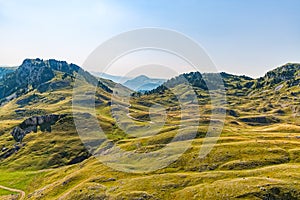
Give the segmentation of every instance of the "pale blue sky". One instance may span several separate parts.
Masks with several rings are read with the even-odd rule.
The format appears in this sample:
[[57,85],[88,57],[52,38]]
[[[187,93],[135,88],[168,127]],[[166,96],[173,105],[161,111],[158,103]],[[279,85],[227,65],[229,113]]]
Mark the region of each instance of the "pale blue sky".
[[246,1],[236,0],[209,0],[205,1],[195,0],[159,0],[84,0],[80,1],[42,0],[0,0],[0,65],[19,65],[24,58],[53,58],[75,63],[81,65],[90,53],[102,42],[121,32],[144,27],[160,27],[176,30],[189,36],[202,45],[220,70],[236,74],[244,74],[254,77],[260,76],[269,70],[287,62],[300,62],[300,0],[250,0]]

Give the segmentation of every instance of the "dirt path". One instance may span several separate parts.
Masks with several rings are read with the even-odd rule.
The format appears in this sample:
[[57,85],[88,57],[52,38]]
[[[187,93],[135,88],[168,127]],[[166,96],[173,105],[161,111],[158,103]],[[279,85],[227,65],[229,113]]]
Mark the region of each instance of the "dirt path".
[[20,194],[19,200],[21,200],[25,199],[25,192],[21,190],[11,188],[0,185],[0,188],[6,190],[13,192],[16,192]]

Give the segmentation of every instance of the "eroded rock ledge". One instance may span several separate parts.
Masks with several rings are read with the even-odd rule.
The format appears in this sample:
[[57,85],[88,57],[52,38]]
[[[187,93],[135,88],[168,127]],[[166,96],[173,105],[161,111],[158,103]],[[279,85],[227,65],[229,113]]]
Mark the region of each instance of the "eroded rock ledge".
[[51,132],[51,125],[54,125],[57,121],[66,116],[66,114],[57,115],[55,114],[50,114],[52,115],[34,116],[29,118],[23,121],[20,125],[16,127],[12,130],[11,134],[16,142],[22,142],[22,141],[26,134],[31,133],[29,132],[34,132],[36,133],[38,129],[39,126],[42,132],[48,131],[46,132]]

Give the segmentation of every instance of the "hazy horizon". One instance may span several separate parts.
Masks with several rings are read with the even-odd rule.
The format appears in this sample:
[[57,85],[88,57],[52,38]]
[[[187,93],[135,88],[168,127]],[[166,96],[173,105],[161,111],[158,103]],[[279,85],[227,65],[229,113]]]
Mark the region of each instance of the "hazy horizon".
[[[129,78],[134,78],[139,76],[144,75],[150,78],[164,79],[168,79],[174,77],[178,75],[178,73],[172,73],[168,75],[170,76],[164,76],[164,72],[162,71],[163,72],[159,75],[158,76],[157,69],[152,72],[151,71],[153,70],[147,71],[143,70],[143,68],[141,69],[135,70],[127,75],[123,76]],[[259,78],[265,75],[267,72],[282,66],[289,63],[295,63],[300,64],[300,62],[286,62],[282,64],[281,65],[275,66],[271,68],[262,74],[256,77],[248,75],[249,74],[241,74],[224,71],[219,71],[220,73],[223,72],[230,74],[242,76],[244,75],[249,77],[252,78]],[[122,76],[125,74],[116,73],[110,72],[112,71],[107,72],[103,72],[95,70],[88,70],[83,67],[77,63],[69,62],[66,60],[59,60],[61,61],[65,61],[70,64],[72,63],[77,65],[90,72],[91,73],[103,73],[110,76]],[[13,68],[18,67],[23,63],[21,62],[20,64],[15,66],[3,65],[0,64],[0,67]],[[50,59],[36,58],[26,58],[23,60],[28,59],[37,59],[48,60]],[[183,71],[182,73],[194,72],[197,70],[189,70],[187,71]],[[170,71],[163,70],[165,71],[165,74]],[[210,73],[208,72],[200,72],[203,73]],[[52,59],[56,59],[54,58],[49,58]]]
[[[171,3],[159,1],[134,0],[130,1],[104,0],[100,1],[90,0],[83,3],[79,1],[65,2],[56,0],[52,1],[44,1],[30,0],[25,2],[18,0],[0,0],[0,28],[1,36],[0,40],[2,47],[0,53],[0,65],[19,66],[25,58],[35,58],[64,60],[81,66],[93,50],[106,40],[120,33],[140,28],[149,27],[165,28],[177,31],[186,35],[194,40],[202,46],[220,71],[240,75],[246,75],[254,78],[262,76],[268,71],[289,62],[300,63],[300,36],[300,14],[297,10],[300,6],[300,1],[293,0],[287,1],[262,1],[256,0],[248,2],[236,0],[226,1],[187,1],[178,0]],[[109,73],[120,75],[118,69]],[[127,62],[121,66],[128,66]]]

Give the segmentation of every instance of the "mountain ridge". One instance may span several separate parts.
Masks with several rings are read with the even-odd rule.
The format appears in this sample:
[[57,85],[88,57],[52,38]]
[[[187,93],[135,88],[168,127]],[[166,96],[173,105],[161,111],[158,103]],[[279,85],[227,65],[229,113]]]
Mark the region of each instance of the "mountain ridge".
[[[4,75],[2,79],[0,79],[0,102],[5,100],[5,98],[12,96],[18,96],[24,94],[30,90],[37,89],[41,91],[45,91],[52,86],[56,88],[59,87],[70,86],[74,79],[77,74],[81,76],[88,82],[93,85],[97,85],[107,92],[113,92],[107,86],[90,74],[78,66],[74,64],[69,64],[65,61],[58,61],[54,59],[44,60],[38,58],[36,59],[25,59],[19,67],[13,71]],[[56,77],[56,72],[63,73],[61,80],[57,81],[49,82]]]
[[[164,84],[146,93],[147,94],[158,93],[162,92],[168,88],[176,85],[181,84],[185,81],[188,81],[193,87],[197,87],[204,90],[208,90],[205,80],[209,82],[208,83],[213,85],[214,83],[211,82],[216,74],[220,74],[221,78],[223,79],[224,85],[226,90],[247,88],[248,89],[247,93],[254,89],[258,89],[263,87],[272,86],[276,85],[285,81],[290,81],[287,83],[291,86],[295,86],[300,84],[300,64],[296,63],[288,63],[284,65],[276,68],[268,72],[263,76],[255,79],[244,75],[238,75],[230,74],[225,72],[217,73],[205,73],[201,74],[200,72],[195,72],[185,73],[167,80]],[[205,75],[205,78],[201,77]]]

